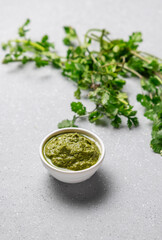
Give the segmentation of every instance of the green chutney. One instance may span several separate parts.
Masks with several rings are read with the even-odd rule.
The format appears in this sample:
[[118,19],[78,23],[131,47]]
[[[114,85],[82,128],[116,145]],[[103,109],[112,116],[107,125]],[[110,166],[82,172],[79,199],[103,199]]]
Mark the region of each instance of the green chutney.
[[94,165],[98,160],[100,155],[100,151],[98,147],[94,141],[83,135],[78,133],[64,133],[66,134],[61,134],[54,137],[48,140],[44,146],[43,154],[47,161],[50,161],[54,165],[63,168],[76,171],[78,170],[82,170],[90,167]]

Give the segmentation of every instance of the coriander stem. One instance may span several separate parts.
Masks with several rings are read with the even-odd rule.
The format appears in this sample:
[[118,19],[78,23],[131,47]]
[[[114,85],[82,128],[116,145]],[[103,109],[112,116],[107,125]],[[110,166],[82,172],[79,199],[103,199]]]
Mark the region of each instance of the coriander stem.
[[130,68],[124,64],[125,65],[122,64],[117,65],[120,66],[124,68],[126,70],[132,73],[141,79],[144,77],[136,71]]
[[98,39],[92,36],[87,35],[87,38],[92,39],[90,40],[98,41]]
[[29,44],[35,48],[41,51],[45,51],[45,48],[40,45],[40,44],[33,42],[32,42],[29,40],[21,40],[17,39],[15,40],[11,40],[11,42],[22,43]]
[[155,74],[159,79],[162,85],[162,74],[159,72],[155,72]]
[[130,68],[124,64],[116,63],[107,63],[109,64],[102,65],[101,68],[104,67],[110,66],[111,65],[115,65],[125,69],[126,70],[132,73],[141,79],[144,77],[136,71]]
[[101,52],[95,51],[91,51],[91,53],[101,54],[99,53]]
[[94,56],[92,56],[94,55],[90,53],[90,55],[94,63],[96,63],[98,66],[98,63]]
[[88,114],[82,115],[78,115],[76,116],[75,114],[75,120],[77,120],[79,118],[88,117],[89,115],[90,114],[98,109],[96,107],[95,109],[89,112],[86,113]]
[[[2,62],[4,64],[15,62],[22,62],[24,60],[22,59],[10,59],[6,61],[8,62],[6,62],[5,58]],[[26,60],[29,62],[30,61],[34,61],[34,59],[31,58]]]
[[96,38],[96,41],[99,41],[100,37],[95,34],[91,33],[93,34],[90,35]]
[[[95,31],[99,32],[103,32],[102,31],[101,29],[89,29],[86,33],[84,39],[85,44],[86,42],[86,38],[88,38],[86,37],[91,38],[88,34],[91,32]],[[98,39],[93,39],[93,38],[91,39],[96,40]],[[97,35],[97,37],[98,37],[98,36]]]
[[75,120],[79,118],[88,117],[90,115],[88,114],[84,115],[79,115],[75,117]]
[[90,56],[95,64],[98,65],[98,63],[94,56],[93,55],[89,50],[87,47],[87,50]]
[[158,60],[162,61],[162,59],[153,55],[146,52],[140,51],[139,52],[139,53],[149,56]]
[[66,57],[62,57],[57,55],[55,52],[45,51],[40,53],[42,54],[40,55],[43,55],[47,57],[51,57],[53,59],[58,58],[62,58],[66,59]]
[[162,79],[162,74],[159,72],[154,73],[160,78]]
[[133,55],[148,63],[150,63],[150,61],[144,57],[142,56],[137,52],[132,50],[133,51],[130,51]]
[[106,64],[101,66],[101,68],[102,68],[112,65],[117,65],[119,63],[108,63]]
[[89,34],[91,32],[96,32],[94,31],[100,32],[104,31],[102,29],[98,29],[92,28],[93,29],[89,29],[86,33],[85,36]]
[[[143,60],[148,63],[150,63],[150,61],[144,57],[139,54],[137,54],[139,53],[135,51],[131,51],[131,53],[142,60]],[[162,81],[162,74],[159,72],[154,72],[154,74],[160,78]]]
[[82,44],[77,34],[77,39],[80,46],[82,45]]
[[77,33],[77,40],[80,47],[82,44],[78,35]]
[[105,33],[105,30],[103,28],[100,38],[99,36],[100,45],[101,49],[103,45],[103,37]]

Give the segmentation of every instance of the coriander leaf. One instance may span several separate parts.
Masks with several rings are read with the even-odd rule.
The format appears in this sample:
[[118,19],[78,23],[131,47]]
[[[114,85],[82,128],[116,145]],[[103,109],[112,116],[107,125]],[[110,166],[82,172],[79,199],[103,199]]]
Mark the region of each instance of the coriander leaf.
[[146,95],[138,94],[137,97],[137,99],[141,104],[142,105],[147,109],[153,108],[152,107],[152,100],[151,102],[150,96]]
[[43,59],[39,56],[37,56],[36,58],[35,56],[35,60],[34,58],[36,66],[39,67],[43,67],[49,64],[49,62],[48,61]]
[[154,152],[159,153],[162,155],[162,130],[159,130],[156,134],[154,138],[152,139],[150,144],[154,151]]
[[64,26],[64,31],[65,29],[66,34],[70,35],[72,37],[76,37],[77,36],[76,31],[75,29],[69,26]]
[[101,113],[97,111],[94,111],[90,113],[88,117],[89,121],[92,123],[96,122],[98,120],[103,117],[103,113],[102,115]]
[[129,129],[131,129],[131,128],[133,124],[130,118],[128,118],[127,123]]
[[58,128],[64,128],[73,127],[77,127],[77,125],[75,125],[73,120],[69,120],[68,119],[64,120],[59,123],[58,124]]
[[119,100],[120,101],[125,104],[127,104],[128,103],[127,98],[128,100],[128,97],[126,93],[120,92],[117,96]]
[[2,44],[2,49],[5,50],[7,49],[8,45],[9,44],[3,43]]
[[22,58],[22,63],[25,64],[29,61],[29,58],[25,56]]
[[137,112],[138,111],[132,111],[128,114],[129,116],[130,117],[135,116]]
[[131,117],[131,120],[133,123],[136,128],[139,124],[138,118],[137,117],[133,117],[132,119]]
[[72,101],[71,106],[72,111],[76,113],[81,116],[81,115],[85,115],[86,113],[86,107],[80,102],[73,102]]
[[146,111],[144,115],[144,116],[153,121],[155,113],[153,109],[149,109],[151,110]]
[[127,124],[129,128],[129,129],[134,125],[136,128],[139,124],[139,122],[137,117],[130,117],[132,118],[128,117]]
[[122,89],[123,87],[126,83],[126,81],[125,80],[116,78],[115,80],[114,78],[114,82],[113,82],[117,88],[118,89]]
[[79,87],[78,87],[76,91],[75,90],[74,95],[76,99],[80,99],[81,91]]
[[67,37],[66,36],[63,40],[64,44],[68,46],[71,45],[71,42],[69,38]]
[[143,95],[142,94],[138,94],[136,98],[137,100],[137,101],[141,102],[143,99]]
[[155,60],[153,60],[148,64],[148,68],[149,66],[154,72],[155,70],[155,72],[159,70],[159,65],[158,61],[154,59]]
[[68,46],[73,45],[73,43],[72,43],[77,37],[76,30],[73,28],[69,26],[65,26],[64,28],[66,35],[66,36],[63,40],[64,44]]
[[162,80],[161,82],[160,79],[158,79],[155,75],[154,77],[150,77],[149,80],[149,82],[155,86],[160,86],[162,84]]
[[138,43],[142,42],[142,36],[141,32],[137,32],[133,33],[133,34],[129,36],[128,47],[133,50],[136,50],[138,46]]
[[102,96],[101,101],[101,102],[103,105],[107,104],[107,103],[109,99],[109,94],[105,92]]
[[135,33],[131,33],[133,34],[129,36],[129,41],[137,43],[135,42],[142,42],[142,36],[141,32],[133,32]]
[[58,57],[59,58],[52,59],[52,65],[56,68],[61,68],[62,67],[62,63],[60,58]]
[[40,42],[37,42],[47,50],[45,51],[49,51],[50,48],[54,49],[55,48],[54,43],[49,42],[48,39],[49,39],[48,35],[44,35],[41,40]]
[[25,23],[18,29],[18,33],[20,37],[24,37],[25,36],[27,31],[28,31],[30,30],[26,29],[26,26],[30,23],[30,19],[27,19]]
[[112,122],[111,120],[111,125],[116,128],[119,128],[122,121],[120,117],[116,115],[114,120]]

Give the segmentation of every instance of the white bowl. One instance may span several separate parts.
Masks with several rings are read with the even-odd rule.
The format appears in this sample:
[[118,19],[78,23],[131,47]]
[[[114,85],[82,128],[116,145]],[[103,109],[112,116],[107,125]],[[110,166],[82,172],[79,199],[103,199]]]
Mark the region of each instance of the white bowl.
[[[95,134],[90,131],[80,128],[65,128],[57,130],[56,130],[47,135],[43,140],[40,145],[40,157],[44,166],[49,172],[53,177],[63,182],[70,183],[78,183],[84,181],[88,179],[97,171],[101,164],[104,158],[105,152],[105,148],[103,143],[101,139]],[[47,161],[43,155],[43,149],[46,142],[51,138],[57,135],[65,133],[73,133],[73,132],[82,134],[89,137],[96,142],[96,143],[100,150],[101,154],[97,162],[92,166],[86,169],[77,171],[67,170],[69,169],[60,168],[51,164],[51,163]]]

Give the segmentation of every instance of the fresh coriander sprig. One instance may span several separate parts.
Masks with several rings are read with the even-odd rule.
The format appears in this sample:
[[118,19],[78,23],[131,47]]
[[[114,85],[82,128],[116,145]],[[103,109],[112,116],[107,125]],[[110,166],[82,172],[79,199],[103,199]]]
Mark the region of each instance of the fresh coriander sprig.
[[[24,64],[28,62],[35,62],[37,67],[51,65],[56,68],[61,68],[62,74],[75,82],[77,87],[74,95],[77,99],[81,99],[82,90],[86,89],[89,92],[87,98],[95,103],[95,109],[89,112],[81,102],[71,102],[71,109],[74,113],[72,120],[67,119],[58,124],[58,128],[71,127],[77,127],[76,122],[78,118],[86,118],[92,123],[96,123],[100,118],[107,117],[115,128],[119,128],[123,118],[127,118],[127,124],[129,128],[138,126],[138,120],[136,116],[136,112],[133,107],[129,102],[127,94],[122,91],[128,77],[132,76],[140,79],[142,89],[142,93],[137,95],[137,99],[145,108],[145,116],[153,122],[151,146],[155,152],[162,154],[162,59],[145,52],[139,51],[138,47],[142,39],[142,34],[138,32],[132,34],[127,41],[120,39],[110,39],[110,33],[104,29],[89,29],[85,34],[83,44],[81,41],[75,29],[68,26],[64,27],[65,33],[64,44],[68,47],[66,57],[62,57],[57,54],[53,43],[49,42],[47,35],[44,35],[40,41],[34,41],[26,37],[30,20],[28,19],[18,30],[19,38],[14,40],[10,40],[1,47],[8,52],[4,58],[3,63],[20,62]],[[98,46],[97,50],[93,48],[93,42],[96,42]]]
[[30,30],[26,29],[26,28],[30,22],[29,18],[23,25],[23,26],[18,29],[19,39],[10,40],[6,43],[3,43],[2,46],[3,50],[8,50],[8,52],[3,60],[4,65],[5,64],[13,62],[20,62],[24,64],[28,62],[35,62],[36,66],[40,67],[52,64],[53,66],[58,67],[60,68],[62,64],[61,57],[54,51],[55,47],[53,43],[49,42],[48,37],[48,35],[44,35],[41,39],[40,41],[32,41],[31,39],[27,38],[26,37],[26,33]]

